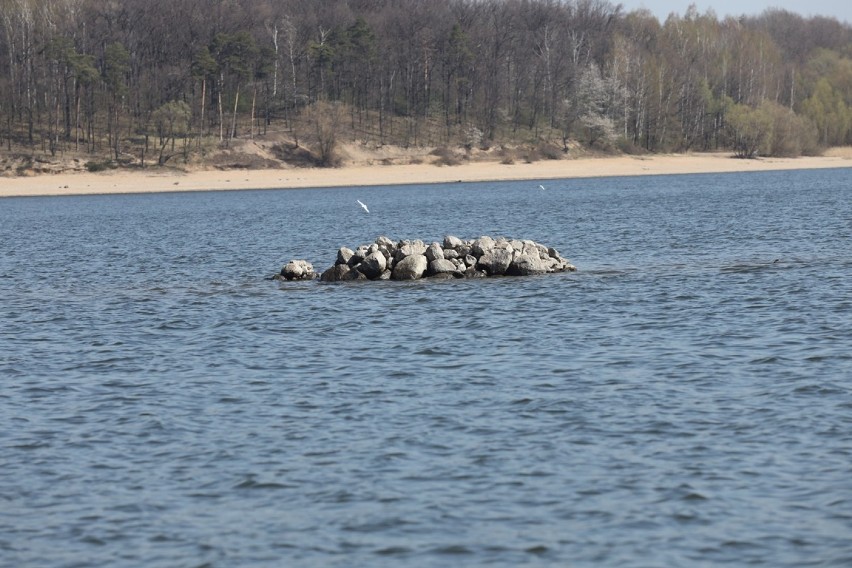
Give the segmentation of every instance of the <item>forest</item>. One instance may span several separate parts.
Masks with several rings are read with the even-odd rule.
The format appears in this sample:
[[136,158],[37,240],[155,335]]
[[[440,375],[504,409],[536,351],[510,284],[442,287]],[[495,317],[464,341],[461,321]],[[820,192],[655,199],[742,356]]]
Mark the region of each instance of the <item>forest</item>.
[[564,153],[577,146],[615,152],[649,152],[730,150],[740,157],[812,155],[827,146],[852,144],[852,27],[833,18],[800,16],[780,9],[734,19],[691,9],[661,22],[645,10],[629,12],[606,0],[0,0],[0,141],[4,152],[29,156],[88,155],[116,164],[177,163],[241,140],[273,135],[285,137],[293,160],[302,151],[318,165],[335,165],[335,146],[343,139],[378,145],[467,147],[540,144]]

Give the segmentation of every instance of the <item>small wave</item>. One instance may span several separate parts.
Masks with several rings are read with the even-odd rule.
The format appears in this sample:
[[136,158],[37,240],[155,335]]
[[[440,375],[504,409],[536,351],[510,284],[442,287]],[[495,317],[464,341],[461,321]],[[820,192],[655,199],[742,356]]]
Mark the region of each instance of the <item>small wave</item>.
[[825,396],[846,394],[846,391],[833,385],[815,384],[808,384],[795,388],[793,393],[799,395],[812,395]]
[[13,449],[29,451],[30,450],[37,450],[51,447],[51,444],[49,442],[41,441],[37,441],[35,442],[19,444],[14,444],[10,446]]
[[108,543],[101,539],[94,536],[89,535],[80,539],[80,541],[86,544],[90,544],[98,546],[104,546]]
[[537,545],[535,546],[529,547],[524,550],[525,553],[536,555],[543,555],[549,552],[551,550],[547,546],[541,545]]
[[350,532],[368,533],[381,532],[412,524],[414,523],[398,517],[390,517],[387,518],[356,524],[343,525],[342,530]]
[[780,362],[782,359],[776,356],[767,356],[751,360],[749,363],[752,364],[762,365],[763,364],[774,364]]
[[160,323],[155,329],[162,330],[192,330],[197,328],[198,326],[187,321],[187,320],[180,319],[178,320],[172,320]]
[[250,489],[254,490],[275,489],[282,489],[293,488],[296,486],[275,482],[260,482],[253,479],[249,478],[234,486],[234,489]]
[[[607,277],[622,276],[630,274],[633,271],[625,269],[600,269],[596,270],[585,270],[581,273],[588,276],[601,277]],[[575,274],[581,274],[579,271]]]
[[374,554],[381,556],[399,556],[411,554],[412,550],[406,547],[402,546],[391,546],[389,547],[385,547],[375,550]]
[[436,349],[430,348],[425,348],[415,352],[416,356],[417,355],[442,356],[446,354],[444,351]]
[[720,267],[720,273],[749,273],[767,270],[773,270],[786,267],[790,267],[786,264],[782,263],[780,259],[775,259],[771,261],[764,261],[752,263],[738,263]]
[[466,555],[473,554],[473,550],[464,545],[456,544],[448,545],[435,548],[430,551],[434,554],[447,555]]

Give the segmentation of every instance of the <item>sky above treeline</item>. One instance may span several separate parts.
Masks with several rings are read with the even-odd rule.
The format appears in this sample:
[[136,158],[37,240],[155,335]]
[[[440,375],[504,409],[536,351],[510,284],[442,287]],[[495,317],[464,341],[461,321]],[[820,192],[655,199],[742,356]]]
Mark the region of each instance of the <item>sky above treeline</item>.
[[709,9],[713,10],[720,19],[726,16],[757,15],[769,8],[779,8],[805,16],[821,16],[836,17],[840,22],[852,23],[852,1],[846,0],[715,0],[701,2],[697,1],[692,2],[681,0],[613,0],[613,4],[622,4],[626,12],[642,8],[649,9],[662,23],[672,11],[682,16],[691,4],[695,4],[699,13],[703,14]]

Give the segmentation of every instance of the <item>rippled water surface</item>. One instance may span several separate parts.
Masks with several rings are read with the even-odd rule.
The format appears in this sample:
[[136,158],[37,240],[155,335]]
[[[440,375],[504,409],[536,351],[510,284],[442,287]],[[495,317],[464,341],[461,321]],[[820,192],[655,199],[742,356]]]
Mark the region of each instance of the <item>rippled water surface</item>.
[[[695,566],[705,565],[852,566],[852,169],[823,171],[583,180],[536,182],[314,190],[9,199],[0,201],[0,563],[6,566]],[[555,245],[580,271],[542,277],[412,283],[282,284],[265,279],[291,258],[307,258],[323,269],[332,263],[338,246],[367,243],[382,234],[399,239],[503,235]]]

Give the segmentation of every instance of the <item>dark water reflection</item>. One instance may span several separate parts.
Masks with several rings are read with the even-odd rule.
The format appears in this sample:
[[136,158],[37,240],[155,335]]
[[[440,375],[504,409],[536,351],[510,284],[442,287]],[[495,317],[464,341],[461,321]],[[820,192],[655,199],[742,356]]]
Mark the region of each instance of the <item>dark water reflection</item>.
[[[648,566],[741,565],[846,566],[852,563],[852,281],[850,169],[808,172],[551,181],[543,193],[536,182],[326,190],[16,199],[0,200],[0,566],[281,566],[613,565]],[[556,247],[580,268],[579,273],[520,279],[350,285],[278,284],[263,279],[291,258],[308,258],[322,268],[331,264],[337,247],[370,241],[380,234],[438,240],[448,233],[468,238],[486,234],[527,237]],[[369,204],[372,215],[361,213],[355,198]]]

